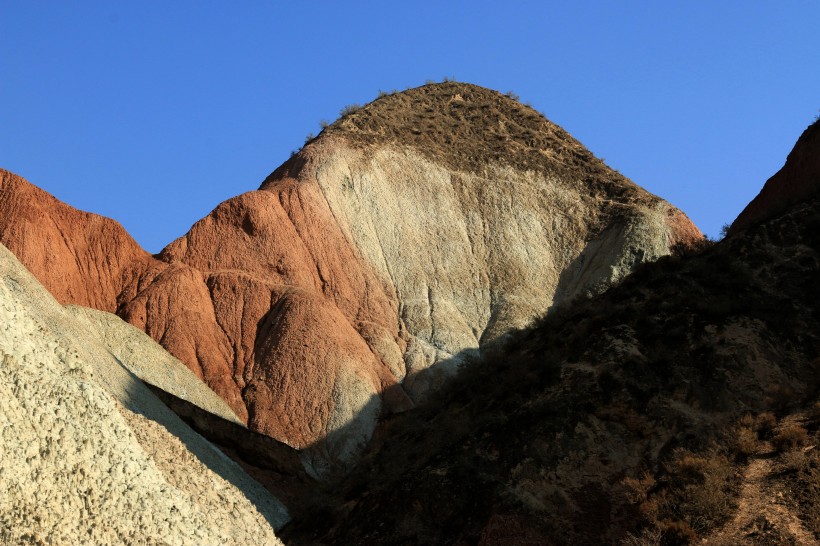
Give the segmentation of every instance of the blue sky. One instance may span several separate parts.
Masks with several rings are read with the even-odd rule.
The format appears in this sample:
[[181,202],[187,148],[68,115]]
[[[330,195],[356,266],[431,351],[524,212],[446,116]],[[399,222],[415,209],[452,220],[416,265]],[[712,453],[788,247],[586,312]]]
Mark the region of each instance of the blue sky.
[[370,102],[380,90],[404,89],[447,77],[517,94],[584,143],[594,153],[640,185],[681,207],[708,235],[717,236],[783,163],[798,136],[820,111],[820,1],[777,2],[608,2],[407,2],[99,1],[0,1],[0,166],[20,174],[73,206],[118,219],[147,250],[156,252],[225,199],[254,188],[327,119],[332,121],[346,104]]

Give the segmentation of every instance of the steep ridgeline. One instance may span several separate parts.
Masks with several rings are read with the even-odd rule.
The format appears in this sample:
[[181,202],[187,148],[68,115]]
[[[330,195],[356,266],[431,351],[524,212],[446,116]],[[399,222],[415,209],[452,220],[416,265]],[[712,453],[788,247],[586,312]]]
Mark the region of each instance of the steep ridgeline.
[[[66,245],[51,249],[56,263],[105,263],[105,258],[86,250],[104,221],[86,215],[82,228],[67,222],[67,212],[40,211],[30,216],[25,199],[16,199],[13,176],[5,174],[0,208],[11,202],[15,216],[0,217],[0,237],[61,301],[111,310],[148,333],[205,380],[254,429],[303,449],[306,466],[316,476],[324,473],[329,462],[352,462],[370,437],[380,414],[409,409],[454,372],[464,358],[556,305],[580,295],[600,293],[642,263],[670,253],[670,246],[698,241],[703,236],[682,212],[611,170],[573,138],[532,109],[492,90],[447,82],[385,96],[337,121],[266,179],[261,188],[226,201],[155,257],[145,256],[123,232],[124,264],[92,267],[78,274],[78,288],[62,289],[65,277],[49,271],[37,252],[40,224],[47,224]],[[88,293],[99,281],[111,286],[104,301]]]
[[190,373],[144,334],[111,315],[62,307],[7,250],[0,244],[0,492],[0,544],[280,544],[273,531],[289,519],[284,506],[209,443],[196,434],[156,398],[123,363],[131,365],[143,375],[161,379],[164,374],[178,381],[168,388],[204,408],[231,418],[230,409]]

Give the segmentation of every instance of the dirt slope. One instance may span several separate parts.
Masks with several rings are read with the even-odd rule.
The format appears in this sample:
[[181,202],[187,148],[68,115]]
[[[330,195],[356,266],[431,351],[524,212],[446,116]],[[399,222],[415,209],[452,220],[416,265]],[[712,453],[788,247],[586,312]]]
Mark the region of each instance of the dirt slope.
[[549,308],[580,295],[599,293],[641,264],[668,254],[671,245],[699,241],[703,236],[681,212],[608,168],[573,138],[532,109],[494,91],[466,84],[432,84],[382,98],[335,123],[265,180],[261,189],[226,201],[156,257],[146,256],[116,223],[74,210],[4,171],[0,199],[0,238],[63,303],[75,303],[114,312],[146,332],[205,381],[252,428],[307,451],[304,458],[312,474],[323,475],[336,463],[351,464],[371,436],[380,414],[406,410],[435,390],[468,358]]

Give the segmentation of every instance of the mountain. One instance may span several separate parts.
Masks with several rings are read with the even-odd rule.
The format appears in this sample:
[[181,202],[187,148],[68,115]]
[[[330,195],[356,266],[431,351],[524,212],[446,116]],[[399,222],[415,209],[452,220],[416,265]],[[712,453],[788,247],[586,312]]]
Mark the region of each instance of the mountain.
[[[504,346],[471,363],[461,374],[416,409],[384,420],[359,468],[282,532],[290,544],[627,544],[815,544],[820,538],[820,453],[820,288],[820,176],[793,179],[820,156],[819,121],[806,130],[781,171],[769,181],[756,206],[761,216],[746,224],[747,211],[733,225],[733,234],[717,244],[645,264],[606,293],[574,302],[511,334]],[[788,206],[774,196],[789,193],[796,196]]]
[[144,252],[115,221],[75,210],[4,170],[0,190],[0,239],[60,301],[112,312],[146,332],[206,382],[250,428],[303,450],[303,461],[312,476],[326,476],[337,466],[350,467],[368,442],[381,415],[404,411],[423,401],[481,349],[501,344],[509,330],[523,327],[547,309],[605,290],[642,264],[704,239],[682,212],[607,167],[567,133],[530,108],[498,92],[452,81],[383,96],[363,108],[350,110],[266,179],[260,188],[225,201],[155,257]]
[[290,518],[282,504],[164,406],[132,372],[161,381],[174,380],[167,388],[212,412],[237,420],[223,403],[186,369],[144,334],[114,316],[91,310],[63,308],[4,246],[0,245],[0,490],[0,543],[7,544],[281,544],[273,532]]

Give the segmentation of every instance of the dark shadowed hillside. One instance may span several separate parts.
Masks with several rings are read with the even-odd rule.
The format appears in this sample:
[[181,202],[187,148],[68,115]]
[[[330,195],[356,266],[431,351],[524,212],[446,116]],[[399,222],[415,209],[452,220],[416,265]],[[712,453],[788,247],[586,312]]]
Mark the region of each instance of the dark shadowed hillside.
[[697,254],[663,258],[640,268],[618,286],[593,299],[574,302],[514,334],[507,347],[470,366],[429,404],[385,422],[367,458],[337,492],[298,519],[284,534],[291,544],[688,544],[706,539],[710,544],[806,544],[820,537],[820,457],[814,447],[820,419],[817,403],[820,384],[820,199],[804,201]]

